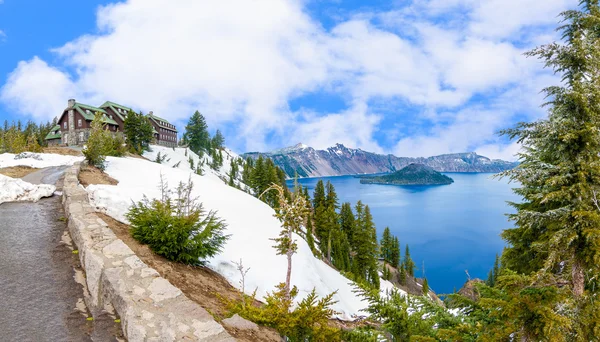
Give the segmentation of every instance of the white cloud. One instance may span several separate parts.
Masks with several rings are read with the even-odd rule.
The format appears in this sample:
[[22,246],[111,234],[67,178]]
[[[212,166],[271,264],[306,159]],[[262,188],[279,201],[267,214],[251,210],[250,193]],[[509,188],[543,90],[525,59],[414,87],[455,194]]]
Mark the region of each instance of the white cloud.
[[0,100],[9,104],[17,110],[21,112],[30,114],[32,117],[39,120],[52,118],[61,114],[63,109],[67,106],[67,100],[64,95],[73,93],[73,84],[64,73],[57,69],[48,66],[48,64],[37,57],[35,57],[29,61],[20,62],[17,67],[9,76],[6,84],[0,91]]
[[[62,110],[67,99],[72,97],[95,104],[108,100],[120,102],[144,111],[150,110],[173,121],[183,121],[197,108],[205,115],[211,127],[227,127],[233,147],[239,150],[263,150],[301,141],[319,148],[338,142],[375,151],[392,150],[400,154],[436,154],[449,151],[458,152],[483,146],[490,151],[500,142],[489,136],[511,122],[516,112],[532,117],[539,117],[539,111],[532,108],[543,80],[548,80],[538,64],[523,58],[523,49],[507,38],[530,26],[551,24],[556,19],[546,17],[571,4],[573,0],[526,1],[540,13],[530,16],[514,13],[500,1],[455,0],[416,2],[404,9],[375,15],[358,15],[327,31],[304,11],[302,0],[274,0],[266,2],[181,0],[175,4],[166,0],[131,0],[100,8],[97,15],[99,35],[85,35],[54,50],[63,63],[52,66],[37,58],[20,63],[0,92],[0,99],[22,114],[39,118],[52,118]],[[417,119],[434,125],[415,136],[406,137],[389,147],[376,144],[376,135],[389,131],[390,127],[380,127],[383,116],[407,116],[411,113],[376,112],[366,104],[373,101],[401,101],[423,108],[428,115]],[[334,113],[305,109],[292,112],[288,103],[296,97],[316,92],[332,93],[347,100],[347,108]],[[474,94],[509,99],[510,106],[499,107],[494,97],[491,107],[469,103]],[[454,25],[429,19],[431,15],[458,16]],[[547,29],[529,36],[532,41],[554,36]],[[512,16],[502,25],[490,13],[496,12]],[[375,26],[372,17],[385,18],[386,27]],[[517,0],[508,0],[516,7]]]
[[377,115],[369,112],[367,106],[363,103],[353,105],[350,109],[343,112],[324,115],[316,115],[315,113],[307,112],[302,113],[302,120],[304,123],[290,129],[287,141],[288,146],[300,142],[316,148],[323,148],[331,146],[337,143],[342,143],[349,147],[359,147],[366,150],[376,152],[384,152],[373,140],[373,135],[381,118]]

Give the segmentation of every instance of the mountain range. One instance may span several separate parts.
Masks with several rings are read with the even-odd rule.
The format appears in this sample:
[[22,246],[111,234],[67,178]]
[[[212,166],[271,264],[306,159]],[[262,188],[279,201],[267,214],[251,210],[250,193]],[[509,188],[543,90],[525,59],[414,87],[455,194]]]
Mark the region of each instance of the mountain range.
[[284,170],[287,176],[291,178],[297,173],[299,177],[314,177],[348,175],[383,173],[394,172],[403,168],[412,163],[422,164],[430,167],[439,172],[478,172],[495,173],[514,168],[518,163],[495,159],[493,160],[484,156],[479,155],[474,152],[447,154],[425,158],[399,157],[389,154],[378,154],[358,149],[349,148],[341,144],[337,144],[324,150],[317,150],[302,143],[297,145],[269,152],[253,152],[245,153],[243,157],[256,159],[260,156],[272,159],[275,164]]

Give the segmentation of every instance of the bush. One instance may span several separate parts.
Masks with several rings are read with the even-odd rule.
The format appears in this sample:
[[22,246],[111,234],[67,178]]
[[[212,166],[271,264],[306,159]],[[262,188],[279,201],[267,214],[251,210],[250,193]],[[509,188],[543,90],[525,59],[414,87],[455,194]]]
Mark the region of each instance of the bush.
[[215,255],[220,252],[229,236],[223,234],[226,226],[223,220],[219,219],[212,210],[206,215],[201,203],[196,203],[195,199],[191,198],[193,184],[190,179],[187,184],[180,183],[176,191],[176,199],[172,200],[169,196],[168,186],[161,176],[161,199],[148,200],[145,196],[142,201],[133,204],[126,216],[131,224],[131,234],[138,241],[149,246],[154,252],[170,260],[187,264],[196,265],[202,264],[202,260]]
[[261,307],[254,306],[255,294],[251,296],[242,295],[242,301],[231,301],[220,297],[227,305],[231,314],[237,314],[258,324],[274,328],[290,342],[319,341],[341,341],[341,330],[329,325],[329,321],[336,312],[330,308],[335,302],[333,298],[334,292],[323,298],[318,299],[315,289],[292,310],[294,299],[298,294],[298,290],[294,285],[288,297],[285,283],[281,283],[274,292],[268,294],[265,298],[266,304]]
[[106,129],[105,130],[105,125],[102,121],[104,116],[100,113],[96,113],[91,125],[91,132],[85,148],[82,151],[88,164],[104,170],[106,156],[113,156],[118,157],[123,156],[125,152],[124,141],[123,137],[119,134],[115,135]]

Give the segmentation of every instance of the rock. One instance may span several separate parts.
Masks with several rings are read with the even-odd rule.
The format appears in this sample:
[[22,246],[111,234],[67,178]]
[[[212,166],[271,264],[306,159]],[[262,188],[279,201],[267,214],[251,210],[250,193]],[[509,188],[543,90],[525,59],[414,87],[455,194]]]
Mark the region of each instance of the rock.
[[222,324],[227,327],[236,329],[241,330],[251,330],[256,331],[259,329],[257,324],[248,320],[243,318],[237,314],[235,314],[235,315],[229,318],[222,320]]
[[36,153],[26,152],[22,152],[22,153],[15,155],[14,159],[17,160],[21,159],[25,159],[29,158],[37,160],[42,160],[42,156]]

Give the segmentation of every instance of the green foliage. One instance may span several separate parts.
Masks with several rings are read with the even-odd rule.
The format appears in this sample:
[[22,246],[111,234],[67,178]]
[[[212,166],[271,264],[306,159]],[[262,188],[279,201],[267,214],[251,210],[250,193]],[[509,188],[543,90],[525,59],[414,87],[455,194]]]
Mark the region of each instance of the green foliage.
[[430,167],[422,164],[410,164],[402,169],[391,174],[380,176],[362,176],[360,182],[364,184],[385,184],[408,185],[444,185],[453,183],[453,179],[436,171]]
[[245,184],[249,185],[255,195],[274,209],[279,209],[279,199],[274,192],[265,193],[265,192],[272,184],[276,184],[286,189],[286,193],[289,193],[285,180],[285,173],[275,165],[272,160],[263,158],[261,155],[257,160],[248,159],[245,164],[242,174],[242,179]]
[[358,287],[356,291],[360,296],[366,299],[369,304],[366,312],[369,316],[368,320],[372,322],[372,326],[376,327],[380,335],[386,336],[387,340],[394,341],[474,341],[474,339],[462,339],[455,331],[461,331],[462,317],[455,317],[443,307],[421,296],[413,296],[402,294],[396,290],[382,295],[378,290],[363,286]]
[[153,139],[153,129],[152,125],[147,117],[140,113],[136,113],[130,110],[126,116],[124,122],[124,133],[126,137],[126,142],[128,150],[133,153],[141,155],[145,151],[149,150],[149,146]]
[[224,148],[225,140],[225,139],[220,130],[217,130],[214,137],[213,137],[211,141],[211,145],[213,149],[220,149]]
[[406,272],[407,275],[413,277],[414,275],[415,264],[410,255],[410,252],[408,244],[407,244],[405,248],[405,254],[403,263],[403,267]]
[[423,284],[422,290],[423,288],[423,295],[428,296],[430,288],[429,287],[427,278],[424,278],[423,282],[422,286]]
[[210,135],[208,131],[208,127],[205,119],[203,115],[197,110],[192,116],[189,121],[185,128],[186,131],[183,137],[183,141],[188,145],[190,149],[201,157],[203,156],[203,150],[208,151],[210,148],[211,142]]
[[97,112],[91,124],[91,129],[89,137],[85,147],[82,152],[88,164],[96,167],[104,171],[105,165],[104,165],[107,153],[109,152],[112,146],[111,141],[109,141],[109,134],[112,134],[103,128],[105,128],[103,121],[103,113]]
[[168,186],[161,177],[161,183],[160,187],[162,195],[161,199],[150,200],[144,197],[142,201],[133,204],[126,215],[131,224],[131,234],[138,241],[149,246],[154,252],[165,257],[170,260],[187,264],[196,265],[202,264],[202,260],[213,256],[219,253],[229,236],[223,234],[226,226],[223,220],[219,219],[213,211],[206,214],[201,203],[197,203],[191,196],[193,185],[190,179],[187,184],[180,183],[176,190],[176,198],[172,200],[169,195]]
[[168,162],[170,159],[167,160],[167,154],[161,155],[161,154],[160,150],[157,154],[156,158],[155,158],[154,162],[161,164],[166,161]]
[[336,312],[330,308],[335,302],[333,298],[335,292],[323,298],[319,299],[314,289],[308,296],[298,303],[296,307],[292,309],[294,300],[298,293],[297,287],[293,287],[289,295],[286,291],[286,286],[282,282],[274,292],[268,294],[264,299],[265,305],[261,307],[254,306],[255,296],[243,296],[242,301],[233,302],[225,300],[229,309],[232,314],[237,314],[258,324],[274,328],[290,342],[320,341],[329,342],[341,341],[341,331],[329,325],[329,321]]
[[490,271],[486,280],[486,284],[490,287],[494,287],[497,281],[498,277],[500,273],[500,259],[498,255],[496,255],[496,256],[493,268]]

